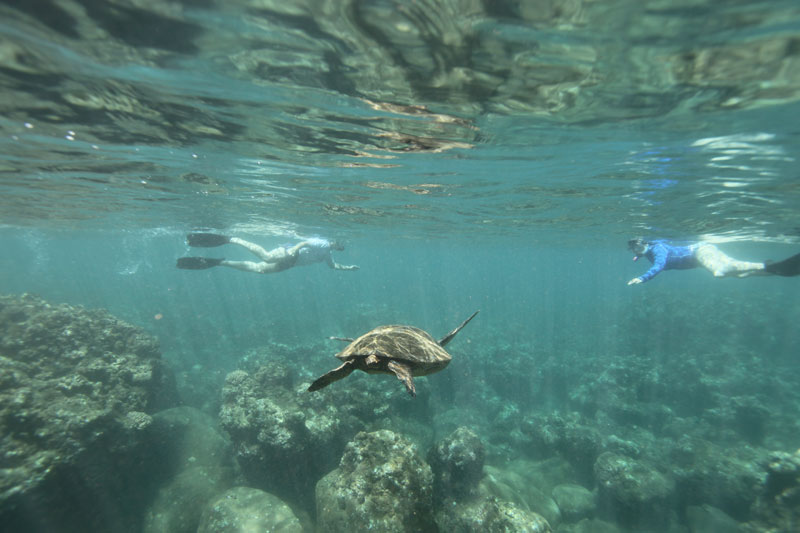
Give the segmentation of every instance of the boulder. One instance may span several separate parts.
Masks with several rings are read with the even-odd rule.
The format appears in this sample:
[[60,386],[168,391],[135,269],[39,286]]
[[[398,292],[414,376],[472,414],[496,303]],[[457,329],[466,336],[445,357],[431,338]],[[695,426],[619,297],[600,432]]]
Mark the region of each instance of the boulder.
[[752,509],[755,519],[753,523],[753,530],[794,531],[800,523],[800,449],[793,453],[781,452],[773,452],[764,464],[764,474],[757,490],[758,495]]
[[700,506],[688,506],[686,509],[686,520],[690,533],[742,533],[738,522],[720,510],[708,505]]
[[439,531],[453,533],[511,532],[520,533],[551,533],[552,529],[546,519],[537,513],[525,510],[512,503],[500,500],[493,497],[482,497],[463,502],[455,502],[440,509],[436,514],[436,521]]
[[182,471],[168,483],[158,490],[155,498],[145,514],[143,533],[193,533],[197,531],[202,513],[209,500],[231,487],[234,482],[230,469],[201,466],[195,466]]
[[420,456],[416,446],[405,438],[388,430],[382,430],[371,433],[361,432],[346,447],[338,467],[320,480],[316,487],[317,515],[317,530],[321,533],[333,533],[374,530],[388,532],[405,532],[428,531],[434,528],[432,495],[433,475],[429,466]]
[[562,484],[555,487],[552,492],[552,497],[558,506],[562,518],[567,522],[576,522],[582,519],[591,517],[594,513],[596,508],[595,495],[583,486],[574,484]]
[[221,427],[230,435],[235,455],[249,486],[261,489],[309,510],[314,508],[314,487],[317,480],[336,466],[346,443],[364,425],[354,417],[338,409],[338,404],[326,403],[319,398],[289,387],[290,375],[283,363],[260,366],[252,373],[241,370],[231,372],[226,378],[222,393],[222,405],[219,417]]
[[462,426],[455,430],[447,437],[436,444],[428,454],[428,460],[434,473],[435,480],[434,492],[436,500],[460,500],[470,496],[474,493],[483,474],[483,468],[485,457],[485,449],[479,437],[471,430]]
[[669,517],[669,500],[674,497],[674,482],[645,463],[611,452],[605,452],[598,457],[594,467],[598,490],[600,510],[623,524],[633,527],[644,527],[654,524],[663,524]]
[[209,499],[231,487],[238,481],[239,471],[234,459],[230,442],[218,432],[211,417],[194,408],[188,407],[180,407],[160,412],[153,416],[153,421],[148,430],[152,447],[155,451],[151,464],[168,478],[160,487],[145,514],[144,533],[196,532],[202,511]]
[[304,533],[300,522],[288,505],[272,494],[256,489],[242,486],[230,489],[210,501],[203,512],[197,533]]

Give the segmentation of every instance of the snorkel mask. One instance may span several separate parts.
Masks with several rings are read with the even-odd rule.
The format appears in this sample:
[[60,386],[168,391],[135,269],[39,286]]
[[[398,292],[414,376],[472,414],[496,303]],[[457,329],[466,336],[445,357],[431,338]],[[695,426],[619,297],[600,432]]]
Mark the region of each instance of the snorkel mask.
[[628,241],[628,246],[631,251],[635,254],[633,258],[634,262],[638,260],[640,256],[644,255],[648,251],[649,247],[649,243],[642,238],[636,238]]

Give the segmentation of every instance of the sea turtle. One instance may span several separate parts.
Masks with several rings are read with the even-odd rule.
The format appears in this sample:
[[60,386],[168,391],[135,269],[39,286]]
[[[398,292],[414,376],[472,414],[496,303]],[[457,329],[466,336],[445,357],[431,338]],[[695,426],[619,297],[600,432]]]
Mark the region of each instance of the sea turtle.
[[343,351],[336,355],[344,363],[314,381],[309,387],[308,391],[316,391],[336,381],[344,378],[357,369],[369,373],[394,374],[401,380],[413,398],[416,394],[412,376],[423,376],[437,372],[446,367],[451,360],[451,355],[443,348],[478,312],[478,310],[438,342],[429,334],[419,328],[403,325],[387,325],[377,327],[356,339],[331,337],[333,339],[351,342]]

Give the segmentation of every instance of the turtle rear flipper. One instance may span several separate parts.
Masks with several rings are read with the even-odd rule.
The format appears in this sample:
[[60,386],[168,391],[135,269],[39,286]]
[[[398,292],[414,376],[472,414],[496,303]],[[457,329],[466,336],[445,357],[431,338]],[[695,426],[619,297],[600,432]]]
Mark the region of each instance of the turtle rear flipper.
[[438,344],[443,347],[464,327],[479,313],[479,309],[469,317],[456,328],[444,337],[438,341]]
[[353,361],[347,361],[338,367],[328,372],[313,382],[307,390],[312,392],[323,388],[334,382],[342,379],[350,375],[355,368]]
[[412,397],[416,396],[415,386],[413,380],[411,369],[407,366],[396,361],[389,361],[387,368],[394,373],[397,377],[405,386]]

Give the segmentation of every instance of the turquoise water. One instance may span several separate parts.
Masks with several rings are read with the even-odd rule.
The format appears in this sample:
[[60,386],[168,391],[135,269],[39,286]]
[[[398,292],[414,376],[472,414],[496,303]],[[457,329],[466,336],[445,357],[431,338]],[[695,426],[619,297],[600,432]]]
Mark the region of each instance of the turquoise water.
[[[698,363],[707,382],[739,365],[782,376],[783,386],[772,389],[768,377],[745,392],[734,379],[721,389],[734,403],[752,397],[773,417],[757,446],[790,452],[800,446],[796,393],[800,314],[798,278],[715,279],[703,269],[665,272],[643,286],[625,285],[650,267],[645,260],[633,263],[625,241],[634,236],[710,241],[737,259],[781,260],[800,251],[798,162],[800,149],[800,7],[795,1],[435,2],[249,1],[226,2],[2,2],[0,14],[0,294],[36,293],[49,301],[104,309],[154,335],[184,390],[192,389],[192,376],[213,376],[204,396],[217,397],[224,377],[248,351],[283,345],[321,350],[298,362],[298,384],[333,367],[336,347],[327,336],[353,337],[385,322],[414,324],[440,337],[478,308],[482,313],[449,345],[455,360],[443,373],[420,380],[431,399],[430,430],[444,434],[432,421],[459,389],[469,398],[495,467],[528,452],[497,436],[496,411],[477,409],[489,395],[522,415],[580,411],[592,418],[580,391],[617,363],[669,374],[683,357]],[[360,265],[357,272],[339,272],[317,264],[262,276],[220,268],[203,271],[177,270],[175,260],[186,255],[251,259],[233,247],[191,249],[183,239],[193,230],[216,231],[249,239],[269,248],[313,236],[343,240],[347,249],[333,254],[338,263]],[[359,375],[348,378],[350,388],[371,379],[403,395],[394,379]],[[494,366],[531,378],[498,384]],[[215,408],[186,393],[183,402],[216,416]],[[681,403],[666,393],[656,399],[679,413]],[[735,432],[723,418],[716,430]],[[423,448],[432,443],[410,432]]]

